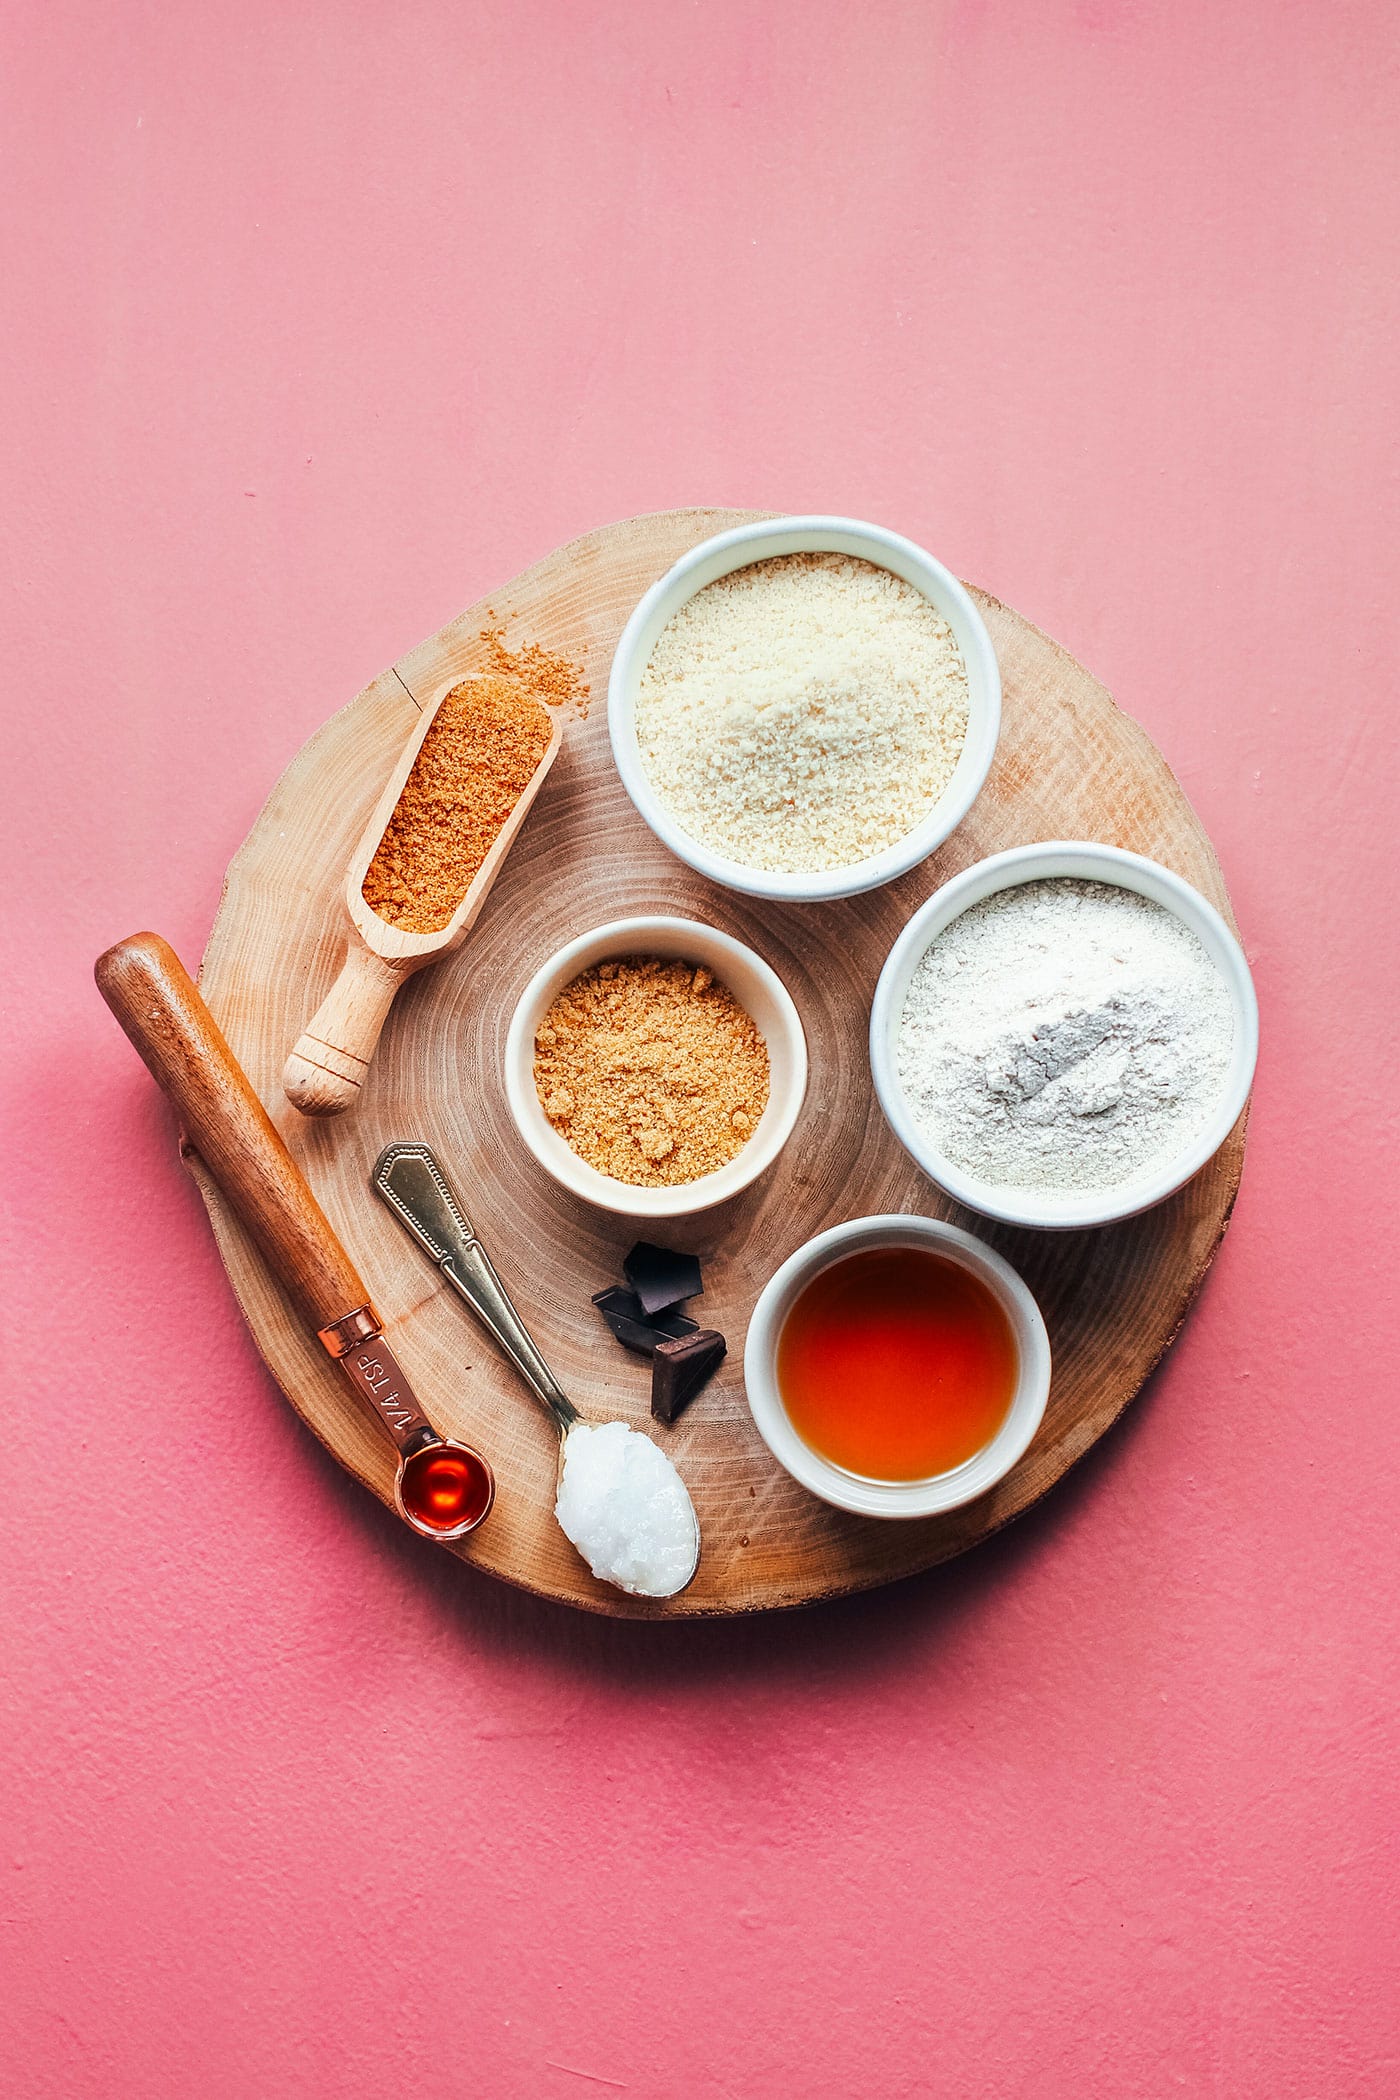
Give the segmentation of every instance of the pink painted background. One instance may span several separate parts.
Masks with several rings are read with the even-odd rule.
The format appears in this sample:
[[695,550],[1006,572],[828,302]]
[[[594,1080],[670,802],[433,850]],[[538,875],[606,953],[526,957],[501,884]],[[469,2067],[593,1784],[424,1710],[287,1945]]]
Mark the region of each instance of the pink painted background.
[[[478,5],[438,0],[10,0],[3,13],[4,757],[6,1390],[0,2065],[22,2100],[634,2094],[672,2100],[1392,2096],[1400,2090],[1396,1083],[1397,50],[1393,9],[1343,0],[804,0]],[[969,1561],[859,1602],[742,1627],[615,1627],[538,1606],[421,1549],[312,1445],[254,1359],[157,1097],[90,986],[96,951],[146,924],[198,957],[229,858],[290,754],[374,673],[470,600],[575,533],[620,515],[694,501],[844,510],[907,531],[1067,643],[1160,741],[1217,841],[1257,974],[1266,1029],[1244,1189],[1227,1244],[1180,1346],[1126,1422],[1042,1509]]]

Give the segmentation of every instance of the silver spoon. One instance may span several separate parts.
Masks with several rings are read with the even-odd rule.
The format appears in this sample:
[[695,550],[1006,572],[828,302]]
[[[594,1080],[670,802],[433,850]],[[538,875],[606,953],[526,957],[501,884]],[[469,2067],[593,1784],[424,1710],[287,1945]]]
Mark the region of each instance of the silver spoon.
[[[563,1483],[568,1433],[586,1421],[554,1376],[527,1330],[430,1147],[420,1142],[395,1142],[383,1150],[370,1177],[372,1188],[500,1347],[554,1424],[559,1443],[555,1494]],[[694,1555],[684,1579],[672,1589],[635,1594],[678,1595],[693,1579],[699,1556],[699,1522],[694,1523]]]

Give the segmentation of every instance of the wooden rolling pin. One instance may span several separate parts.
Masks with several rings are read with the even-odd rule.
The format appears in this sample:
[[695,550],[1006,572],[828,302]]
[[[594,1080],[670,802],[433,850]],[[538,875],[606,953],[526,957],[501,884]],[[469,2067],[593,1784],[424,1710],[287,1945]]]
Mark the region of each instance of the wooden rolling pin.
[[356,1101],[394,997],[409,975],[458,946],[474,923],[559,748],[563,724],[557,711],[552,715],[550,741],[456,911],[442,930],[418,934],[391,925],[370,908],[363,895],[364,880],[426,737],[444,700],[467,680],[448,681],[424,710],[363,832],[348,871],[344,895],[350,926],[348,946],[339,977],[287,1058],[282,1081],[287,1098],[302,1114],[319,1117],[341,1114]]

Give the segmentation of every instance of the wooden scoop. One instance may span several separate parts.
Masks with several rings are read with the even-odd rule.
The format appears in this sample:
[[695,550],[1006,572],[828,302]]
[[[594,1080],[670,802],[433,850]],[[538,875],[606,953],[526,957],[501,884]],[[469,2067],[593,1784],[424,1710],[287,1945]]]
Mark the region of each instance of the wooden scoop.
[[288,1100],[307,1117],[343,1114],[357,1098],[395,994],[410,974],[458,946],[476,919],[518,831],[558,751],[562,735],[562,716],[552,714],[550,742],[452,918],[438,931],[422,934],[394,927],[372,910],[362,893],[366,875],[437,712],[448,695],[469,680],[457,678],[444,685],[423,712],[365,828],[349,867],[345,895],[351,928],[345,959],[335,984],[289,1055],[282,1075]]

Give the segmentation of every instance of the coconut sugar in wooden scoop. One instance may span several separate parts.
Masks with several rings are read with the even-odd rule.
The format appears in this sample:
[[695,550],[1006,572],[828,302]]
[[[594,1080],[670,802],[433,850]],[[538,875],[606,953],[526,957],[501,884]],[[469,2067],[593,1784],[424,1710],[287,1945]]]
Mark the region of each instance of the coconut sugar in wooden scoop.
[[452,682],[424,711],[363,833],[349,870],[345,895],[352,930],[340,975],[288,1058],[282,1078],[287,1098],[305,1115],[341,1114],[355,1102],[396,991],[409,975],[458,945],[474,922],[562,741],[562,719],[512,679],[486,674]]

